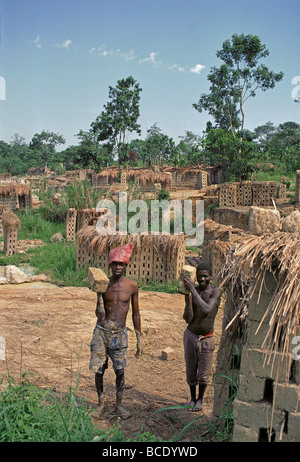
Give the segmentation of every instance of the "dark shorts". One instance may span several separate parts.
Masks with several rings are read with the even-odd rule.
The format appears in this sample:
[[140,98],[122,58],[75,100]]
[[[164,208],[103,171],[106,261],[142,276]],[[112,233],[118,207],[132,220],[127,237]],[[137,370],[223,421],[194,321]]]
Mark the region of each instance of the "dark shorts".
[[109,356],[111,358],[114,370],[118,370],[122,369],[126,366],[127,362],[128,332],[125,326],[123,329],[113,331],[105,329],[100,326],[96,325],[90,346],[91,354],[89,369],[93,370],[95,373],[99,373],[103,372],[103,368]]
[[193,333],[187,328],[184,333],[184,347],[186,367],[186,379],[189,386],[194,386],[198,384],[209,385],[213,360],[213,356],[215,347],[215,343],[214,336],[205,337],[199,336]]

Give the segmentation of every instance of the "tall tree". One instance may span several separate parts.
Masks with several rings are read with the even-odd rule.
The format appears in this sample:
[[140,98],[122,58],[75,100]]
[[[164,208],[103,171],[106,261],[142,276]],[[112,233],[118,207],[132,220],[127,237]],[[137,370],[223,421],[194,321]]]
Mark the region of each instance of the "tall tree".
[[[231,132],[234,139],[239,141],[237,152],[238,159],[245,165],[242,161],[244,129],[245,127],[245,115],[244,108],[246,101],[250,98],[255,97],[258,90],[264,91],[274,88],[276,83],[282,80],[283,76],[282,72],[276,73],[268,69],[266,65],[259,63],[262,58],[265,58],[269,55],[269,51],[261,41],[259,37],[255,35],[234,34],[231,39],[224,42],[222,49],[217,51],[216,56],[224,62],[219,68],[213,67],[207,78],[211,83],[210,92],[206,94],[202,94],[198,102],[192,106],[199,112],[206,111],[214,118],[217,128],[223,128],[227,127]],[[240,180],[244,172],[240,172],[239,178]]]
[[36,133],[33,137],[29,145],[30,149],[35,151],[39,151],[45,166],[46,167],[51,160],[54,153],[55,153],[55,149],[57,145],[64,144],[65,140],[63,136],[56,133],[43,130],[40,134]]
[[137,132],[140,136],[141,132],[140,126],[137,122],[140,114],[139,108],[140,94],[142,90],[132,76],[117,81],[116,87],[109,86],[109,97],[110,101],[105,105],[102,112],[91,125],[92,129],[98,136],[98,141],[105,141],[112,153],[115,148],[118,154],[119,165],[120,165],[126,139],[127,132]]

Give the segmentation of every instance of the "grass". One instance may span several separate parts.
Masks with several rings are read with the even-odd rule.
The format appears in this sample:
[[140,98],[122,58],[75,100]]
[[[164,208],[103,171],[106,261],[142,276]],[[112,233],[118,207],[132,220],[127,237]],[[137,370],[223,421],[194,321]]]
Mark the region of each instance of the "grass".
[[18,240],[29,239],[39,239],[46,243],[49,243],[50,237],[59,232],[61,232],[64,236],[65,232],[65,223],[57,222],[52,222],[45,219],[41,213],[39,209],[25,209],[17,213],[20,219],[21,223],[21,227],[18,233]]
[[[106,430],[102,430],[93,422],[97,412],[83,400],[78,398],[76,393],[79,382],[78,376],[75,388],[70,387],[67,393],[58,393],[48,389],[41,389],[30,382],[31,373],[25,372],[21,374],[18,384],[11,376],[4,375],[0,381],[0,422],[0,443],[11,442],[103,442],[160,442],[164,441],[177,442],[185,441],[189,436],[190,431],[195,431],[200,436],[201,441],[220,442],[230,441],[232,429],[222,425],[223,431],[219,429],[220,419],[227,420],[233,416],[225,413],[218,421],[210,420],[202,412],[178,432],[176,430],[170,440],[164,440],[157,436],[144,430],[143,426],[131,436],[125,436],[119,421]],[[173,412],[186,407],[182,406],[171,406],[156,411],[150,418],[156,415],[164,419],[164,414],[168,413],[168,421],[172,416]]]
[[148,432],[137,433],[131,438],[125,437],[120,426],[116,425],[107,430],[100,430],[93,422],[93,410],[76,397],[76,390],[70,388],[68,393],[58,396],[50,390],[42,390],[31,384],[28,376],[33,374],[23,373],[19,384],[11,377],[3,376],[0,385],[6,384],[5,390],[0,393],[0,443],[11,442],[96,442],[161,441]]

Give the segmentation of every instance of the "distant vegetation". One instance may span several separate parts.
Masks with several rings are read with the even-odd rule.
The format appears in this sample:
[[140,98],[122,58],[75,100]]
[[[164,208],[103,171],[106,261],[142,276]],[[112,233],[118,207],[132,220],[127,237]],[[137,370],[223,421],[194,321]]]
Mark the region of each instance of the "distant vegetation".
[[[155,122],[148,130],[145,139],[134,138],[134,133],[141,136],[141,128],[139,124],[141,88],[132,76],[117,81],[116,87],[109,86],[108,101],[99,116],[91,122],[89,131],[80,130],[77,135],[78,145],[58,151],[58,147],[66,143],[63,135],[44,130],[40,133],[36,133],[28,145],[20,134],[15,134],[10,143],[0,141],[0,172],[16,175],[25,175],[30,167],[47,167],[59,173],[69,170],[91,168],[97,172],[106,166],[113,165],[139,167],[149,167],[167,165],[178,167],[200,163],[208,166],[221,164],[226,176],[226,181],[249,179],[250,175],[261,170],[262,166],[274,169],[278,175],[290,175],[300,168],[300,125],[292,121],[287,121],[276,126],[270,121],[257,127],[252,131],[247,130],[247,101],[255,97],[257,92],[271,90],[283,79],[283,73],[270,70],[263,61],[269,55],[269,51],[257,35],[233,34],[230,40],[225,40],[216,55],[221,61],[221,66],[212,68],[207,78],[210,83],[209,92],[201,95],[198,101],[191,106],[199,112],[207,112],[210,117],[202,134],[196,134],[187,130],[184,135],[178,134],[180,142],[176,144]],[[129,133],[132,139],[127,141]]]

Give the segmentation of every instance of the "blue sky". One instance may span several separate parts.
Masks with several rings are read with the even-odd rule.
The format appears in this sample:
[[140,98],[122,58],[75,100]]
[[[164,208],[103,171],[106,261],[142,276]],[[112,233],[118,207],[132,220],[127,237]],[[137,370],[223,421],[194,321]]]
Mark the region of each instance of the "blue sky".
[[148,129],[155,123],[169,136],[176,141],[188,130],[201,135],[209,118],[207,113],[198,113],[192,106],[209,87],[207,76],[213,66],[218,66],[222,63],[216,56],[216,51],[222,48],[222,43],[236,33],[257,34],[271,53],[264,63],[275,72],[284,71],[284,79],[272,90],[258,93],[254,99],[249,100],[245,108],[245,127],[251,130],[269,121],[276,125],[288,121],[300,122],[300,103],[293,102],[293,95],[300,85],[300,40],[299,21],[300,0],[120,0],[0,0],[0,139],[9,143],[16,132],[29,143],[35,133],[40,133],[43,129],[61,134],[66,138],[66,146],[79,144],[76,135],[81,129],[87,131],[108,101],[108,86],[115,86],[117,80],[133,75],[142,88],[139,120],[144,138]]

